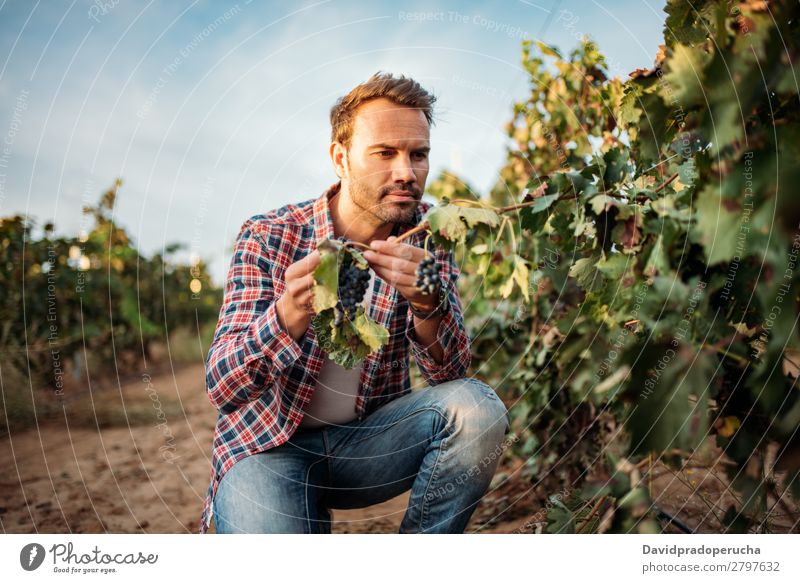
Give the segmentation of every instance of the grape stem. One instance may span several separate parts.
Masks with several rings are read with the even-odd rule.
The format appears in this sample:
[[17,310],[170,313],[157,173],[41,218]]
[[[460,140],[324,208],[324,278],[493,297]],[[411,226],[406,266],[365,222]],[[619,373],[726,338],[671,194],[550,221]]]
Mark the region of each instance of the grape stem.
[[428,243],[432,236],[432,233],[429,231],[427,234],[425,239],[423,243],[423,249],[426,253],[426,258],[429,254],[428,249]]
[[517,204],[500,208],[495,211],[499,214],[503,214],[515,210],[528,207],[537,203],[538,197],[536,199],[522,203]]
[[364,248],[365,250],[369,250],[372,248],[368,245],[364,244],[357,241],[348,241],[343,244],[343,246],[358,246]]
[[676,172],[671,176],[664,182],[653,191],[656,193],[658,193],[671,183],[676,179],[677,179],[679,175],[680,174]]
[[505,226],[508,222],[508,217],[504,217],[501,222],[497,235],[494,242],[494,246],[496,247],[500,240],[504,231]]
[[394,242],[400,242],[405,239],[417,233],[428,229],[429,227],[428,223],[427,221],[407,231],[398,237]]

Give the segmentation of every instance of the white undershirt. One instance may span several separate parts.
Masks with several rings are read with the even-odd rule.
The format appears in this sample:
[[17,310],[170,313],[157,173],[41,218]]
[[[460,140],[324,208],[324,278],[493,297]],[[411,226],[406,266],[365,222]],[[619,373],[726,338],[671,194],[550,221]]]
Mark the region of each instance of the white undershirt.
[[[299,425],[308,428],[321,427],[328,424],[344,424],[356,418],[357,414],[355,409],[356,399],[358,394],[361,374],[363,366],[358,366],[349,370],[337,364],[326,355],[317,382],[315,390],[310,401],[304,411],[304,415]],[[369,283],[363,304],[365,308],[369,306],[372,299],[375,274],[371,269]]]

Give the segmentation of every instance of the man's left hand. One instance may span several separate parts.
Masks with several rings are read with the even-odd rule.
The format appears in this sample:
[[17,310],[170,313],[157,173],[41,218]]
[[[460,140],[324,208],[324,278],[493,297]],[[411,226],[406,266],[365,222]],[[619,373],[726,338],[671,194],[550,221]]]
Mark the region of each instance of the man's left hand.
[[438,300],[438,294],[423,295],[416,287],[417,276],[416,272],[418,264],[427,255],[424,249],[396,241],[396,237],[392,236],[385,240],[373,240],[370,246],[372,250],[365,251],[363,255],[377,275],[389,283],[416,309],[427,311],[433,310]]

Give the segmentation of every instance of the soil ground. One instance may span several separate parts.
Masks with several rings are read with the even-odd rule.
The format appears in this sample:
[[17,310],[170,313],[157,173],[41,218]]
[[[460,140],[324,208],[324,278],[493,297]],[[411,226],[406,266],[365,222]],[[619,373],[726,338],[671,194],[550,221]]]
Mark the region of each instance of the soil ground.
[[[196,533],[210,473],[210,448],[216,416],[205,395],[203,365],[188,365],[145,379],[137,378],[68,402],[61,417],[49,417],[34,427],[0,437],[0,525],[3,533]],[[677,475],[662,467],[653,469],[652,490],[658,504],[701,532],[719,532],[719,518],[733,497],[716,468],[690,468]],[[504,458],[491,488],[473,515],[466,532],[489,533],[540,533],[544,527],[544,509],[533,500],[531,482],[520,477],[522,462]],[[335,533],[396,533],[408,503],[408,493],[381,504],[358,510],[333,510]],[[771,529],[776,532],[798,532],[796,508],[779,505],[772,516]],[[166,423],[156,427],[159,410]]]

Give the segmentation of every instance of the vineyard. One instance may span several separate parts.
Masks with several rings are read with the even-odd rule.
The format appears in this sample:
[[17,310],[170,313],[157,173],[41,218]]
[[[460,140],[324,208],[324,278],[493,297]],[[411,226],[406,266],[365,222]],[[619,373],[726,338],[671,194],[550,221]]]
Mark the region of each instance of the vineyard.
[[[141,254],[125,230],[114,222],[113,211],[122,182],[118,181],[101,196],[97,205],[84,208],[86,231],[73,237],[56,237],[54,224],[47,223],[39,227],[29,217],[18,215],[0,220],[0,243],[3,249],[4,268],[0,276],[0,288],[4,290],[0,305],[2,355],[0,365],[5,383],[0,427],[23,427],[34,423],[37,415],[61,411],[59,402],[75,389],[85,387],[90,373],[101,378],[137,374],[147,369],[153,346],[168,344],[171,335],[182,329],[207,338],[213,331],[222,295],[210,280],[205,262],[199,260],[190,265],[172,258],[183,246],[174,243],[148,258]],[[32,395],[29,387],[44,388],[37,397]]]
[[[496,189],[473,205],[490,211],[515,204],[514,221],[505,214],[499,236],[464,246],[464,260],[476,269],[466,275],[465,290],[481,287],[484,296],[470,304],[478,371],[492,378],[512,398],[516,435],[513,451],[528,461],[526,470],[547,508],[550,532],[660,532],[663,527],[647,486],[647,472],[658,461],[677,471],[711,438],[724,455],[722,467],[739,502],[717,512],[721,532],[768,532],[771,513],[787,508],[786,499],[800,500],[800,397],[796,385],[799,359],[797,330],[800,234],[800,201],[793,191],[799,179],[798,5],[791,3],[668,2],[663,45],[651,70],[636,70],[626,82],[611,78],[598,47],[588,41],[565,57],[556,48],[525,42],[522,62],[530,77],[530,97],[516,104],[506,132],[513,143]],[[443,200],[467,197],[472,190],[450,172],[430,188]],[[494,302],[488,289],[517,302]]]
[[[666,513],[655,502],[652,480],[656,467],[681,475],[700,458],[734,501],[721,508],[712,500],[707,511],[719,533],[773,532],[778,514],[798,529],[800,494],[800,336],[797,329],[800,301],[800,180],[800,7],[790,2],[667,1],[663,43],[650,69],[635,70],[628,79],[613,78],[600,48],[587,38],[569,53],[537,41],[522,41],[522,65],[529,78],[524,98],[515,103],[505,130],[508,140],[507,157],[492,191],[480,194],[454,171],[443,171],[426,190],[436,201],[415,231],[427,231],[426,248],[455,253],[461,272],[459,287],[472,344],[472,372],[495,387],[509,408],[513,426],[505,456],[517,464],[514,479],[524,484],[525,496],[545,511],[548,533],[654,533],[692,530],[680,517]],[[150,347],[182,327],[201,335],[216,323],[222,291],[212,284],[203,261],[184,265],[172,258],[179,245],[145,258],[112,216],[120,181],[85,212],[95,225],[86,235],[60,239],[48,223],[37,240],[31,220],[20,215],[0,221],[5,268],[2,273],[2,371],[15,370],[43,390],[59,393],[65,369],[80,369],[80,355],[88,352],[109,370],[134,369],[150,356]],[[323,258],[316,274],[314,329],[333,359],[350,368],[386,342],[387,333],[339,289],[356,288],[363,297],[366,263],[359,248],[333,239],[322,246]]]

